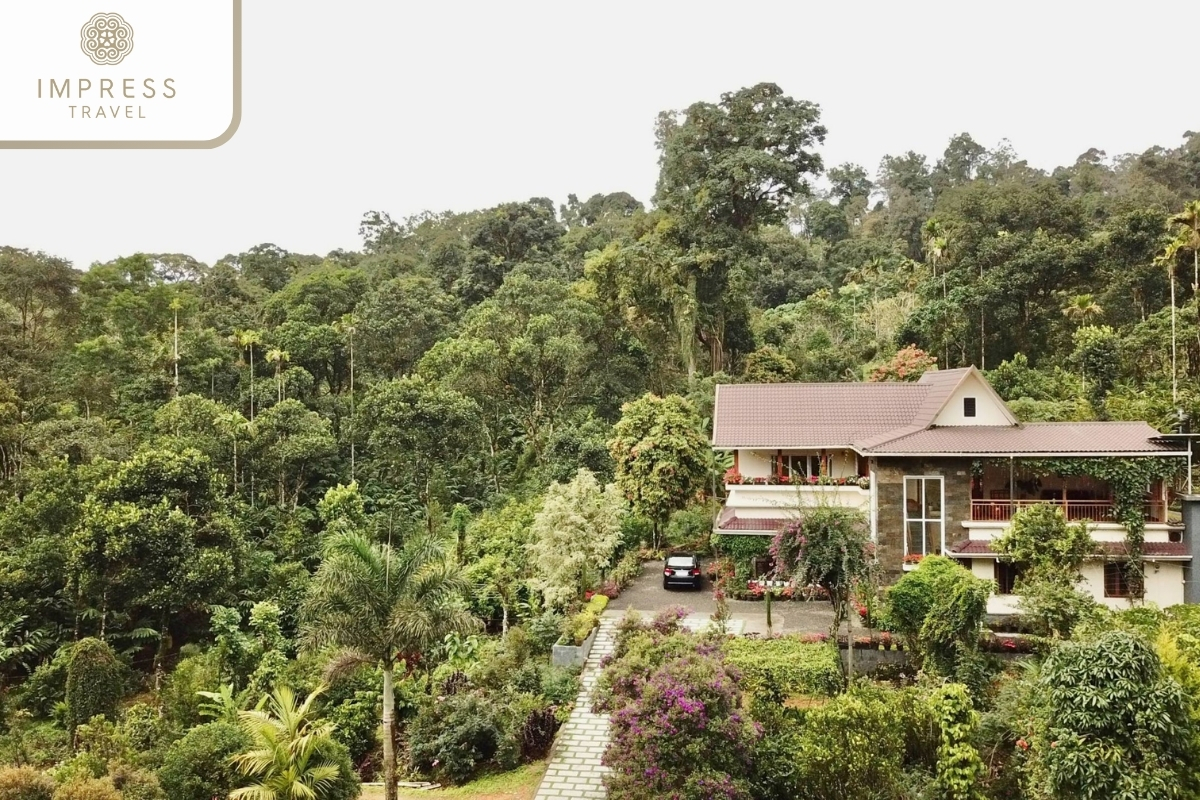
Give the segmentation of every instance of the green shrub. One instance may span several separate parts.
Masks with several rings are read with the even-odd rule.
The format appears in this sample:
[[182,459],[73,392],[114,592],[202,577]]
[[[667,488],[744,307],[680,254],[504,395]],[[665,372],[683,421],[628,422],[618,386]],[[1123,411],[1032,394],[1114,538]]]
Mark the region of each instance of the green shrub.
[[127,763],[120,762],[111,766],[109,777],[113,785],[121,794],[123,800],[168,800],[157,777],[154,773],[137,768]]
[[161,700],[164,716],[172,723],[183,729],[194,727],[204,721],[199,709],[204,700],[197,693],[201,691],[216,691],[221,684],[214,658],[207,654],[189,656],[181,659],[167,677],[161,692]]
[[251,744],[249,739],[238,726],[227,722],[214,722],[195,727],[168,748],[157,774],[164,791],[171,800],[210,800],[215,797],[226,797],[231,790],[241,785],[241,777],[231,761],[231,757],[246,750]]
[[108,644],[98,639],[89,638],[79,641],[74,647],[68,664],[66,684],[67,727],[71,730],[98,715],[103,715],[111,719],[115,718],[117,705],[124,693],[125,668]]
[[9,727],[8,732],[0,736],[0,763],[28,766],[40,769],[46,769],[62,761],[68,756],[70,749],[69,737],[62,728],[50,722],[33,722],[31,714],[23,711],[14,714],[8,719]]
[[844,684],[838,650],[830,644],[804,642],[794,637],[760,640],[737,637],[729,640],[725,645],[726,661],[742,673],[741,687],[749,694],[779,702],[796,695],[830,696],[840,691]]
[[[338,767],[338,777],[331,787],[321,796],[321,800],[357,800],[361,793],[361,780],[352,763],[348,749],[342,744],[336,740],[331,740],[317,751],[320,758]],[[173,796],[170,800],[176,800]]]
[[632,631],[620,637],[611,662],[605,667],[598,680],[593,697],[593,710],[599,713],[614,713],[641,695],[646,680],[662,665],[695,652],[701,640],[697,634],[682,632],[663,633],[650,629]]
[[0,800],[52,800],[55,789],[55,783],[49,776],[30,767],[7,767],[0,769]]
[[978,682],[977,653],[987,600],[993,586],[992,582],[979,579],[958,563],[942,556],[930,556],[923,559],[917,569],[907,573],[887,593],[887,616],[892,626],[921,658],[924,668],[946,677],[956,676],[975,687]]
[[75,731],[76,749],[73,757],[59,765],[54,771],[56,780],[60,783],[68,783],[77,779],[105,777],[110,762],[132,760],[134,753],[129,741],[117,726],[102,716],[96,716],[84,724],[78,725]]
[[675,512],[671,515],[666,528],[666,543],[670,546],[705,552],[709,546],[715,517],[714,510],[706,505],[696,505]]
[[528,631],[537,651],[541,653],[546,653],[550,651],[552,646],[559,640],[562,634],[563,616],[554,610],[547,610],[540,615],[530,620],[528,624]]
[[423,706],[409,728],[408,736],[412,766],[420,772],[431,775],[437,779],[454,783],[464,783],[493,762],[500,770],[515,766],[519,752],[514,743],[506,737],[496,704],[472,694],[460,694],[439,699],[433,698]]
[[109,778],[92,778],[72,781],[59,787],[53,796],[53,800],[123,800],[121,793],[115,787]]
[[618,590],[622,590],[630,585],[640,576],[642,568],[642,560],[637,550],[633,549],[624,554],[609,574],[609,578],[615,585]]
[[39,665],[17,691],[15,701],[16,706],[27,710],[37,718],[48,719],[52,717],[56,706],[65,700],[66,692],[67,671],[74,645],[67,644],[59,648],[51,659]]
[[608,597],[602,594],[597,594],[592,596],[583,609],[578,614],[568,619],[563,635],[564,643],[580,646],[598,625],[601,614],[608,604]]
[[783,797],[824,798],[899,798],[905,750],[904,725],[894,701],[898,693],[856,688],[820,706],[801,712],[775,711],[775,717],[764,719],[764,735],[756,752],[756,762],[760,771],[758,780],[770,786],[772,794]]
[[541,679],[540,692],[550,704],[562,706],[573,702],[577,696],[580,688],[579,668],[550,667],[541,672]]
[[160,755],[159,751],[167,746],[178,734],[164,717],[153,707],[144,703],[137,703],[125,709],[118,727],[119,734],[128,742],[134,753],[139,754],[138,763],[157,763]]

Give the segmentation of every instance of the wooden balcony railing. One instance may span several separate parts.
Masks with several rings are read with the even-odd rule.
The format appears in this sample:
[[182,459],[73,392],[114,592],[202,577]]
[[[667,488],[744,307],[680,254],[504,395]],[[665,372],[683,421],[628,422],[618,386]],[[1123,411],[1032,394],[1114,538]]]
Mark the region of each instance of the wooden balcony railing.
[[[1061,509],[1068,521],[1115,522],[1113,503],[1109,501],[1081,500],[971,500],[971,521],[1003,522],[1011,520],[1013,514],[1021,509],[1036,505],[1051,504]],[[1162,522],[1166,520],[1166,511],[1165,504],[1161,502],[1146,503],[1145,512],[1147,522]]]

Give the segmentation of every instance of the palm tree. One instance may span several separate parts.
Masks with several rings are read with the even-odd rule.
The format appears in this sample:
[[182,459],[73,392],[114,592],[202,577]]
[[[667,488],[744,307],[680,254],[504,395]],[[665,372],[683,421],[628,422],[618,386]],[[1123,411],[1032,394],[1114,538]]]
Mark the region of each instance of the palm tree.
[[179,328],[178,319],[179,311],[182,307],[182,303],[179,297],[174,297],[169,306],[173,313],[173,354],[172,358],[173,366],[173,389],[172,396],[177,398],[179,391]]
[[1176,241],[1180,248],[1192,250],[1194,266],[1193,293],[1200,291],[1200,200],[1194,200],[1187,203],[1182,211],[1169,218],[1169,223],[1180,227]]
[[386,800],[396,800],[396,759],[394,743],[394,670],[398,662],[410,673],[423,656],[441,643],[449,632],[463,633],[477,628],[477,621],[456,602],[465,587],[458,566],[448,560],[440,542],[426,535],[416,536],[399,549],[371,542],[359,534],[350,533],[334,536],[325,547],[324,559],[312,582],[304,608],[306,644],[310,647],[335,646],[341,650],[326,669],[330,678],[364,665],[378,665],[383,671],[382,712],[383,740],[383,768]]
[[276,348],[268,351],[266,355],[267,362],[275,364],[275,377],[277,385],[277,402],[281,402],[284,398],[284,389],[282,377],[282,364],[286,363],[290,361],[290,354],[286,351]]
[[322,685],[301,702],[288,687],[277,688],[267,699],[267,711],[261,708],[238,713],[239,724],[253,742],[253,749],[233,757],[242,774],[258,782],[250,786],[237,789],[230,793],[230,800],[319,800],[330,792],[339,777],[339,767],[322,754],[330,742],[334,728],[331,723],[315,720],[313,703],[325,689]]
[[1069,319],[1075,320],[1082,326],[1088,324],[1103,313],[1103,309],[1095,300],[1093,295],[1089,293],[1073,295],[1068,301],[1067,305],[1062,308],[1062,313]]
[[250,330],[236,332],[235,337],[236,342],[241,349],[249,351],[250,404],[249,419],[252,423],[254,419],[255,404],[254,383],[254,346],[262,344],[262,336],[258,331]]
[[1158,265],[1167,267],[1170,287],[1171,317],[1171,362],[1172,384],[1172,397],[1173,403],[1177,402],[1177,351],[1175,286],[1176,258],[1178,251],[1186,245],[1184,237],[1178,237],[1166,247],[1163,253],[1156,257],[1155,261]]

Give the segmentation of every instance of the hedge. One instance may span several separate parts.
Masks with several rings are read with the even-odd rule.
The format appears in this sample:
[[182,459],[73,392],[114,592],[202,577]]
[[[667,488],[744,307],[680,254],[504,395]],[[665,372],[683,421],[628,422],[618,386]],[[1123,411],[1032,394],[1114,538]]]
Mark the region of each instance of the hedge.
[[782,700],[795,695],[834,695],[843,688],[843,679],[838,649],[829,644],[806,642],[796,637],[782,637],[762,640],[738,637],[729,640],[725,645],[726,661],[743,674],[742,687],[749,694],[775,698]]

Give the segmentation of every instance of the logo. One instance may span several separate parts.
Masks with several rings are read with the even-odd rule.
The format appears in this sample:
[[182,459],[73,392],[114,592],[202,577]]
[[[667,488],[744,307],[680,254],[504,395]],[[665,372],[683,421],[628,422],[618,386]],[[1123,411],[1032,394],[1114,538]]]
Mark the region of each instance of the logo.
[[97,65],[117,65],[133,50],[133,29],[118,13],[96,13],[81,29],[81,49]]

